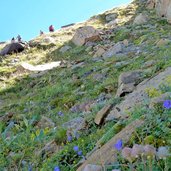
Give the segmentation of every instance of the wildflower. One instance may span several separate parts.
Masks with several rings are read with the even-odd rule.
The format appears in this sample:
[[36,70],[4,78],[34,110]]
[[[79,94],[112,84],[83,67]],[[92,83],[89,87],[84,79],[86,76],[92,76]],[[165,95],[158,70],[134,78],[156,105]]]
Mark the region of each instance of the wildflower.
[[70,135],[67,136],[67,141],[70,142],[72,141],[72,136]]
[[76,139],[79,139],[80,136],[78,132],[76,131],[74,131],[74,135]]
[[144,153],[144,147],[141,145],[135,144],[133,147],[131,152],[131,156],[137,158]]
[[28,171],[32,171],[32,165],[29,164],[28,169]]
[[152,145],[145,145],[144,148],[144,152],[147,157],[155,156],[156,152],[155,146],[154,148]]
[[82,151],[79,151],[77,152],[78,156],[82,156]]
[[78,146],[74,146],[73,149],[75,152],[79,151],[79,147]]
[[162,146],[158,148],[157,155],[160,159],[165,158],[168,156],[169,156],[169,151],[167,147]]
[[54,171],[60,171],[59,165],[58,167],[57,165],[54,169]]
[[117,140],[116,144],[114,146],[119,152],[122,148],[122,140],[120,139],[118,140]]
[[124,158],[130,162],[132,162],[134,158],[134,157],[131,156],[132,149],[128,147],[124,147],[122,151],[122,154],[123,158]]
[[167,109],[170,109],[171,107],[171,100],[165,100],[163,103],[163,107]]
[[63,112],[61,111],[59,111],[58,114],[60,117],[64,116]]

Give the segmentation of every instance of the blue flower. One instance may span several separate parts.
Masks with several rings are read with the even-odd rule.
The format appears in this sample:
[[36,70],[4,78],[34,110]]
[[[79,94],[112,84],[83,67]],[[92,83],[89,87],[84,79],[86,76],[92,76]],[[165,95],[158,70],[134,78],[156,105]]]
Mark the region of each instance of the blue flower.
[[32,171],[32,167],[29,163],[28,170],[28,171]]
[[59,111],[58,114],[60,117],[64,116],[63,112],[61,111]]
[[67,136],[67,141],[70,142],[72,141],[72,136],[70,135]]
[[54,169],[54,171],[60,171],[59,165],[58,167],[57,165]]
[[76,131],[74,131],[74,135],[76,139],[79,139],[80,136],[78,132]]
[[167,109],[170,109],[171,107],[171,100],[165,100],[163,103],[163,107]]
[[122,148],[122,140],[120,139],[118,140],[117,141],[115,145],[114,143],[114,146],[119,152]]
[[79,151],[77,152],[78,156],[82,156],[83,152],[82,154],[82,151]]
[[74,146],[73,149],[76,153],[79,149],[79,147],[78,146]]

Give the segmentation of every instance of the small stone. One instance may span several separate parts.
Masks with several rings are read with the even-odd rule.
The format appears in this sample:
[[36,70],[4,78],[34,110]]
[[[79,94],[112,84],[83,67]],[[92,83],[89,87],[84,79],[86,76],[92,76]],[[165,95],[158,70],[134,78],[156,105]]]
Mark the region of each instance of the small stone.
[[95,120],[94,118],[94,122],[98,125],[102,124],[102,122],[103,122],[105,118],[108,114],[110,111],[112,107],[112,105],[108,105],[104,107],[96,114]]
[[64,53],[70,50],[71,48],[71,46],[66,46],[68,45],[64,46],[59,50],[61,53]]
[[123,39],[123,44],[127,47],[129,44],[128,40],[126,38],[124,41]]
[[55,126],[54,122],[52,122],[52,120],[44,116],[42,116],[41,120],[37,123],[37,127],[39,127],[41,129],[50,128],[54,128]]
[[93,57],[95,58],[96,57],[101,57],[105,52],[104,48],[101,47],[99,48],[98,49],[95,53]]
[[157,47],[161,47],[166,45],[170,43],[171,43],[171,40],[167,39],[160,39],[157,43],[156,45]]

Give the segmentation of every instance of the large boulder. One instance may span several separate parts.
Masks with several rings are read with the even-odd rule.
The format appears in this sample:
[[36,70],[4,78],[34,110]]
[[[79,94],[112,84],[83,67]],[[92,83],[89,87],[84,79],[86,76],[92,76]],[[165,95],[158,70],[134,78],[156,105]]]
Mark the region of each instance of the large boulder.
[[145,23],[149,20],[148,19],[146,15],[141,13],[140,15],[139,13],[138,17],[137,15],[133,23],[134,24],[140,25]]
[[157,14],[161,17],[166,17],[166,16],[168,9],[169,4],[171,4],[171,1],[169,0],[156,0],[156,10]]
[[171,2],[168,7],[166,15],[167,19],[168,22],[171,23]]
[[127,72],[121,74],[119,77],[118,85],[119,87],[117,91],[116,96],[119,97],[125,96],[125,94],[130,93],[135,89],[135,87],[140,80],[142,76],[142,71],[138,71],[139,70],[135,71]]
[[72,41],[75,45],[80,46],[84,45],[85,43],[90,41],[91,42],[97,41],[101,40],[99,33],[96,29],[91,26],[83,26],[85,27],[81,27],[77,29],[74,36],[73,37]]
[[106,51],[103,55],[103,58],[109,58],[117,54],[118,53],[122,52],[123,48],[123,44],[122,44],[119,42],[117,43]]
[[8,44],[0,51],[0,55],[3,56],[14,53],[18,53],[23,51],[25,48],[25,44],[17,42],[15,42],[13,43]]

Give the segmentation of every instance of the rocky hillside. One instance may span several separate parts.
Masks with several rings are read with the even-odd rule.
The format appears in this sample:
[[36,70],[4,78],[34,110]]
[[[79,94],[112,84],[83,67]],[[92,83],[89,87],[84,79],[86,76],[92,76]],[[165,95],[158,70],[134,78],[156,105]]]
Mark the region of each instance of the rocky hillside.
[[[29,46],[19,43],[4,43],[0,44],[1,55],[0,60],[0,171],[52,171],[137,171],[171,171],[170,147],[171,143],[171,41],[170,23],[171,6],[169,0],[148,0],[136,0],[127,6],[115,8],[93,17],[83,23],[79,23],[59,30],[53,33],[47,33],[29,41]],[[12,53],[14,48],[23,47],[16,50],[21,53]]]

